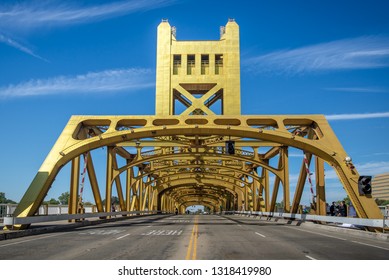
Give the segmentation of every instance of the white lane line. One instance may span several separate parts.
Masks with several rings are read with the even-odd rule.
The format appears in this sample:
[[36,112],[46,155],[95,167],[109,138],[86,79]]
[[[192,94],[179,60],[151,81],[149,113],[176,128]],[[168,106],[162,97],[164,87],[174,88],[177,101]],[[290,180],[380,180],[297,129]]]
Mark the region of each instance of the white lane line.
[[147,227],[152,227],[152,225],[148,225]]
[[2,245],[0,245],[0,247],[4,247],[8,246],[15,245],[28,242],[33,241],[34,241],[47,238],[63,235],[65,234],[69,234],[71,232],[67,232],[63,233],[55,234],[50,235],[37,238],[26,240],[21,241],[17,242],[10,243]]
[[382,247],[374,245],[369,244],[356,241],[351,241],[358,244],[359,244],[368,246],[377,248],[389,251],[389,249],[387,248]]
[[308,255],[305,255],[306,258],[307,256],[307,258],[312,260],[316,260],[316,259]]
[[254,233],[264,238],[266,238],[266,236],[257,232]]
[[242,225],[238,224],[237,225],[237,226],[242,227]]
[[304,230],[295,228],[293,227],[288,227],[295,230],[306,232],[309,233],[323,236],[327,237],[341,240],[346,241],[348,240],[346,239],[337,237],[330,235],[318,233]]
[[117,238],[115,239],[118,240],[130,235],[131,234],[126,234]]

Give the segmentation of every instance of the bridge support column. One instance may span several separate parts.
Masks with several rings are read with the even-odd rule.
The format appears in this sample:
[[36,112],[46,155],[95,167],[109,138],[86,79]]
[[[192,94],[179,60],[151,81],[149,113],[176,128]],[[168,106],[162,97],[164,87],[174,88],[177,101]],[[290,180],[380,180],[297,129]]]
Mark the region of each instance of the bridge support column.
[[92,191],[95,201],[98,213],[99,212],[104,212],[104,209],[102,203],[101,196],[95,171],[92,158],[91,152],[89,152],[87,159],[87,169],[89,180],[91,185]]
[[[303,160],[301,166],[299,175],[295,192],[292,204],[291,212],[293,213],[297,213],[298,211],[304,187],[306,181],[307,175],[304,159]],[[305,153],[306,158],[308,166],[309,166],[312,158],[312,154],[308,153]]]
[[[133,177],[133,168],[129,168],[126,172],[126,211],[131,211],[131,200],[133,199],[132,194]],[[127,164],[129,164],[129,162],[131,161],[127,160]]]
[[283,182],[282,180],[283,186],[283,192],[284,210],[286,213],[290,213],[290,195],[289,176],[289,170],[288,151],[288,147],[282,147],[280,151],[282,151],[280,153],[283,169],[282,167],[283,173]]
[[[77,212],[78,198],[79,184],[80,164],[80,156],[74,158],[71,162],[71,172],[70,191],[70,195],[68,203],[68,213],[71,214],[76,214]],[[69,222],[74,222],[74,220],[69,220]]]
[[105,212],[110,212],[111,210],[111,200],[112,193],[113,173],[113,156],[114,158],[113,151],[113,147],[109,146],[108,145],[107,149],[106,178],[106,195]]
[[316,186],[316,214],[319,215],[326,215],[326,205],[325,190],[324,169],[324,162],[321,158],[317,157],[315,157],[315,166]]

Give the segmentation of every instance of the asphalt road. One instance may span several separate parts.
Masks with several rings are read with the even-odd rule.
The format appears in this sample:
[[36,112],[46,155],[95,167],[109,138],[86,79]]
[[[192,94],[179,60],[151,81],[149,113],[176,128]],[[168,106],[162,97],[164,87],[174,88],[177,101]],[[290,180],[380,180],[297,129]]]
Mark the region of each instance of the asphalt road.
[[326,260],[347,260],[368,259],[372,260],[389,259],[389,242],[365,237],[358,237],[342,232],[332,232],[313,227],[302,227],[274,222],[270,222],[249,217],[233,216],[201,215],[179,215],[175,216],[162,216],[144,217],[85,227],[58,232],[0,241],[0,259],[44,260],[49,259],[103,260],[107,259],[168,260],[193,259],[212,260],[243,260],[247,259],[260,260],[307,260],[311,259]]

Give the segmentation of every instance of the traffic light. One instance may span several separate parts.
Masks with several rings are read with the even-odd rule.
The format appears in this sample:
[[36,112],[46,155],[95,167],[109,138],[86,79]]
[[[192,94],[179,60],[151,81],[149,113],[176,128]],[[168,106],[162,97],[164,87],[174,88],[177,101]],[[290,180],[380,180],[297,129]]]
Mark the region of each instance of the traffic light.
[[359,194],[362,195],[370,195],[372,192],[371,182],[372,176],[360,176],[358,180],[358,186]]
[[230,141],[226,141],[226,153],[231,155],[235,154],[235,141],[228,140]]

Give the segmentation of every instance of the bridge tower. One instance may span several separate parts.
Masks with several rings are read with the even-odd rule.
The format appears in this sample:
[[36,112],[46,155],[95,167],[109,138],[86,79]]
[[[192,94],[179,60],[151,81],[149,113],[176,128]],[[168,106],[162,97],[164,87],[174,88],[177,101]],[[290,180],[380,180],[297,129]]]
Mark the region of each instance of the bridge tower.
[[215,114],[228,115],[239,115],[241,111],[240,104],[240,63],[239,40],[239,25],[231,18],[226,25],[220,28],[220,40],[208,41],[179,41],[176,37],[176,28],[171,26],[167,20],[163,20],[158,27],[157,46],[156,93],[156,115],[211,115]]

